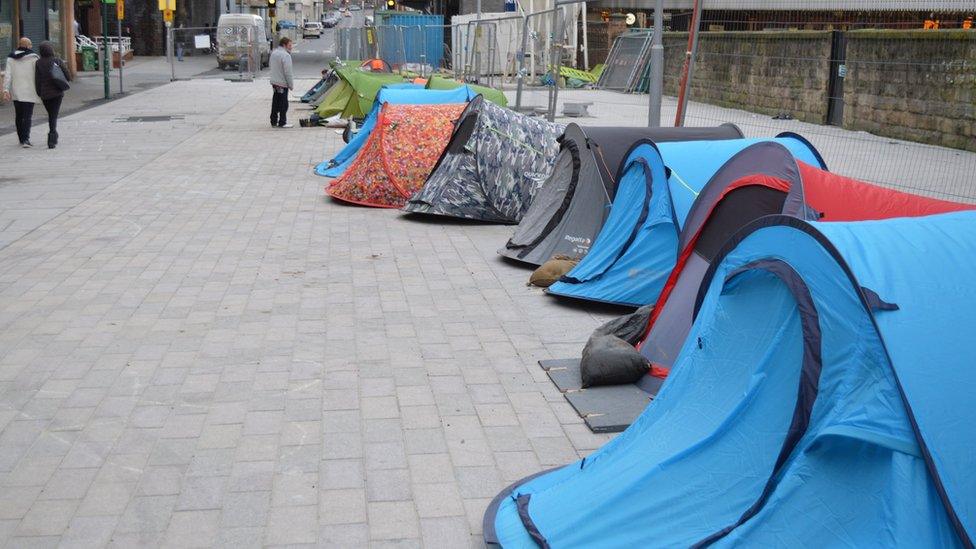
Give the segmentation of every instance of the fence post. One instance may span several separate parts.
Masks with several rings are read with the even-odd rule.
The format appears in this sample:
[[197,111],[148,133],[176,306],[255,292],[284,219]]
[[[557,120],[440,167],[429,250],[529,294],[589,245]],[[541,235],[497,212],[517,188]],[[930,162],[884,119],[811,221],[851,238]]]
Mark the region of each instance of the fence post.
[[547,118],[550,122],[554,122],[558,92],[558,88],[559,68],[561,56],[559,52],[560,42],[557,38],[558,34],[561,30],[560,23],[563,13],[561,6],[557,2],[551,28],[552,34],[550,41],[550,73],[552,81],[552,85],[549,95],[549,105]]
[[174,33],[172,23],[166,23],[167,33],[167,55],[170,61],[171,75],[171,81],[175,81],[175,70],[174,47]]
[[520,48],[518,52],[517,80],[515,111],[519,112],[521,107],[522,97],[525,75],[526,75],[524,65],[526,45],[527,45],[528,22],[531,15],[523,15],[523,21]]
[[420,55],[420,77],[424,78],[426,74],[427,46],[427,40],[426,36],[427,32],[426,28],[422,25],[417,25],[418,31],[420,35],[420,42],[421,46]]

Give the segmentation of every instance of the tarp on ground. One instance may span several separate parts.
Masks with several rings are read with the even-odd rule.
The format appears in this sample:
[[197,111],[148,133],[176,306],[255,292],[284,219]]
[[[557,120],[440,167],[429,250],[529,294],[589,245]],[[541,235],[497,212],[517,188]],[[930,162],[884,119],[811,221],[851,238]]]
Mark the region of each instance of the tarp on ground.
[[[627,160],[628,168],[622,177],[611,211],[591,250],[575,268],[547,290],[550,294],[578,299],[638,307],[654,303],[677,259],[678,252],[677,241],[687,215],[702,188],[723,164],[744,148],[767,139],[739,139],[735,140],[655,143],[643,143],[634,148]],[[819,153],[804,138],[791,134],[785,134],[772,140],[781,144],[799,159],[821,167],[825,167]]]
[[404,210],[408,212],[429,214],[499,223],[517,224],[531,203],[533,197],[552,170],[558,151],[557,137],[564,131],[565,126],[520,114],[487,101],[480,95],[471,101],[459,120],[449,143],[423,188],[409,200]]
[[760,218],[723,246],[703,280],[695,322],[661,394],[628,430],[581,461],[518,482],[503,491],[489,507],[484,520],[485,540],[506,547],[866,547],[971,547],[976,525],[976,452],[976,409],[971,404],[976,358],[971,335],[976,316],[976,213],[959,212],[926,217],[859,222],[809,223],[785,215]]
[[366,72],[354,67],[343,66],[335,69],[340,81],[329,89],[315,112],[322,118],[328,118],[337,114],[344,118],[363,118],[370,110],[380,89],[387,84],[404,83],[404,78],[396,74]]
[[349,169],[325,189],[332,198],[361,205],[390,208],[400,208],[412,194],[422,186],[449,139],[457,118],[465,108],[465,104],[427,105],[411,105],[384,103],[377,118],[375,129]]
[[452,89],[462,86],[467,86],[474,90],[479,94],[483,95],[485,99],[505,108],[509,103],[503,92],[493,88],[471,84],[466,84],[462,82],[434,74],[427,80],[426,87],[429,89],[439,90]]
[[497,252],[501,255],[533,265],[540,265],[555,255],[562,255],[580,258],[586,254],[608,216],[625,155],[640,141],[657,142],[732,139],[743,137],[741,131],[731,123],[712,128],[583,127],[571,122],[560,139],[560,150],[553,172],[534,199],[529,209],[505,247]]
[[315,170],[316,174],[328,177],[337,177],[343,174],[366,142],[375,124],[381,105],[386,103],[401,104],[461,104],[466,103],[478,95],[471,88],[464,86],[448,90],[430,90],[410,84],[411,87],[402,87],[398,85],[384,87],[379,91],[375,104],[357,133],[335,157],[318,165]]

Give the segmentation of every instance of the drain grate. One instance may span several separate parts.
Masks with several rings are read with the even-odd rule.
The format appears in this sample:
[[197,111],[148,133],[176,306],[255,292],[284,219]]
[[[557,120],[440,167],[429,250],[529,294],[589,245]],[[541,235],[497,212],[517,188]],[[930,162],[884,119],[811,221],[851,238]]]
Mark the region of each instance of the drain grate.
[[147,115],[143,116],[138,116],[120,117],[115,119],[114,122],[126,123],[127,122],[162,122],[185,119],[185,115]]

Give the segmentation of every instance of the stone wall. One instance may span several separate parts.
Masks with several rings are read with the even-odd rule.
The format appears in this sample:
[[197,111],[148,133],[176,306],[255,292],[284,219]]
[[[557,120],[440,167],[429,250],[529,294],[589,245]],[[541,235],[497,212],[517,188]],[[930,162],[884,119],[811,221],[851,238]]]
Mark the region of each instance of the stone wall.
[[976,31],[945,30],[941,31],[853,31],[847,33],[847,76],[845,80],[844,126],[851,129],[863,130],[879,135],[968,150],[976,152],[976,35]]
[[[847,32],[844,90],[843,123],[845,128],[923,143],[976,151],[976,31],[951,30],[931,31],[864,30]],[[827,119],[832,33],[824,31],[787,31],[783,32],[704,32],[701,36],[690,99],[695,101],[771,115],[788,113],[798,120],[824,124]],[[687,33],[665,33],[665,94],[677,95],[687,42]]]
[[[817,123],[826,122],[831,34],[823,31],[792,31],[788,32],[709,32],[701,34],[690,98],[695,101],[773,115],[788,111],[796,119]],[[688,38],[687,33],[666,33],[664,38],[665,52],[665,94],[677,95]]]

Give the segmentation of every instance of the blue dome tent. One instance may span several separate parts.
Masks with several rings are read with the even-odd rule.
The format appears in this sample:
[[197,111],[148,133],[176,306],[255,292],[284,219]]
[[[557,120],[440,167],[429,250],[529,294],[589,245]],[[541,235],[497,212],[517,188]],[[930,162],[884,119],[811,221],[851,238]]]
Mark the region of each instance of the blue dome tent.
[[509,547],[840,546],[971,547],[976,524],[976,456],[970,447],[976,435],[971,396],[976,380],[970,333],[976,322],[976,212],[959,212],[919,218],[897,218],[881,221],[813,223],[786,216],[762,217],[739,231],[719,252],[700,285],[692,329],[660,394],[629,429],[584,460],[525,479],[502,491],[485,514],[485,541]]

